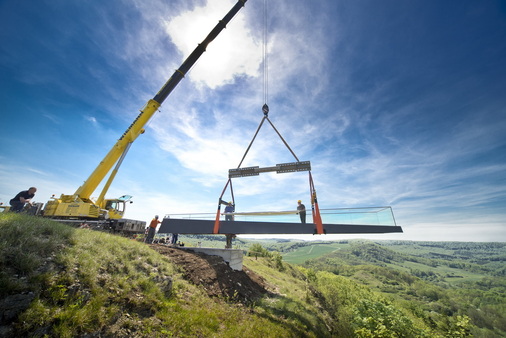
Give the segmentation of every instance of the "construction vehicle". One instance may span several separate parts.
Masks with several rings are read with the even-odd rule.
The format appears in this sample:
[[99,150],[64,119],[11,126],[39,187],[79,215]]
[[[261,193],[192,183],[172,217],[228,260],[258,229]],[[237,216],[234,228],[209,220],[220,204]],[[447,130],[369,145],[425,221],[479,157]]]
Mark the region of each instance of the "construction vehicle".
[[[208,44],[215,39],[228,23],[243,6],[247,0],[239,0],[233,7],[208,35],[195,49],[169,79],[156,95],[145,104],[140,113],[84,183],[71,195],[62,194],[59,198],[53,196],[51,200],[47,202],[42,212],[43,216],[70,222],[95,222],[102,223],[107,222],[108,226],[118,231],[129,232],[137,232],[144,231],[146,222],[124,219],[126,204],[131,201],[131,196],[125,195],[115,199],[106,199],[105,196],[119,169],[131,145],[140,134],[145,133],[143,128],[168,96],[204,52]],[[97,200],[92,199],[91,195],[103,181],[110,170],[111,172]]]

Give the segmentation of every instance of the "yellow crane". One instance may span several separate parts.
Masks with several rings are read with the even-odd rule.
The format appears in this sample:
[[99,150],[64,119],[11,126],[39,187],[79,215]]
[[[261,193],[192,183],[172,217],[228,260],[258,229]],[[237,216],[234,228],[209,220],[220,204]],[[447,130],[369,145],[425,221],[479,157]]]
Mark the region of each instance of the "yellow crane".
[[[140,113],[84,183],[71,195],[62,194],[59,198],[53,196],[51,200],[47,202],[43,210],[43,215],[47,217],[70,220],[119,220],[123,218],[126,204],[132,196],[126,195],[116,199],[106,199],[105,196],[119,168],[131,145],[141,133],[145,133],[143,128],[150,119],[159,108],[163,102],[205,51],[208,44],[215,39],[235,15],[245,4],[247,0],[239,0],[225,16],[187,58],[152,99],[150,99],[140,111]],[[111,172],[98,198],[95,201],[90,197],[111,170]]]

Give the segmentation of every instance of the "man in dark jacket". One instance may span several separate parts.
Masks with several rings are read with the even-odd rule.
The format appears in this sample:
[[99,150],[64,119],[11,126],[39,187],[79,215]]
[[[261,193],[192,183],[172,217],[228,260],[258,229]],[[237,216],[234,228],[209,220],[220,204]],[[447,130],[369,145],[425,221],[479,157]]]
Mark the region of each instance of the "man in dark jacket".
[[26,203],[31,204],[31,199],[35,196],[35,192],[38,190],[34,187],[30,187],[28,190],[19,192],[14,198],[10,200],[10,204],[11,206],[10,211],[17,212],[18,212],[22,211]]
[[225,208],[224,213],[225,213],[225,217],[226,221],[232,221],[234,220],[234,216],[233,214],[235,210],[235,207],[232,202],[229,202]]
[[305,224],[306,222],[306,211],[305,206],[306,205],[302,204],[301,200],[298,200],[298,203],[297,210],[300,216],[301,222],[301,223]]

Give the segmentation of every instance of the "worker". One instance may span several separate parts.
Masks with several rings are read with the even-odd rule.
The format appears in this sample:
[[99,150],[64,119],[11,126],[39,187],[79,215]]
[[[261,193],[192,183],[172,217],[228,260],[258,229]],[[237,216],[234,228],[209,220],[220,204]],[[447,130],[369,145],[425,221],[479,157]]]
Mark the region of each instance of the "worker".
[[159,223],[162,223],[159,221],[159,217],[160,216],[156,215],[155,216],[151,221],[149,226],[148,233],[146,240],[146,243],[150,244],[153,242],[157,227]]
[[298,203],[297,210],[301,220],[301,223],[305,224],[306,222],[306,209],[304,204],[302,204],[301,200],[298,200]]
[[226,234],[226,244],[225,249],[232,249],[232,240],[237,237],[236,236],[235,234]]
[[36,190],[37,192],[37,188],[31,186],[28,190],[22,191],[17,194],[14,198],[10,200],[10,204],[11,206],[10,210],[14,212],[18,212],[22,211],[26,203],[31,205],[31,200],[35,195]]
[[228,221],[233,221],[234,219],[234,215],[232,214],[235,210],[235,207],[232,202],[229,202],[225,208],[224,212],[225,214],[225,220]]

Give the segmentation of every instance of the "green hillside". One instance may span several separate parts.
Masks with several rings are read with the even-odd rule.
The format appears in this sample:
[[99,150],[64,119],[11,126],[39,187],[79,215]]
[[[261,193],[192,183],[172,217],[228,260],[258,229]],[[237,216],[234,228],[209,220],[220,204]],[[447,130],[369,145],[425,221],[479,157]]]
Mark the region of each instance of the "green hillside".
[[[278,245],[278,249],[287,251],[282,254],[288,261],[293,262],[316,271],[328,271],[335,275],[342,276],[369,287],[395,302],[400,302],[417,313],[419,318],[432,327],[431,322],[443,322],[450,316],[466,316],[474,327],[471,331],[474,337],[491,337],[506,336],[506,248],[506,243],[417,242],[399,241],[386,241],[376,242],[356,240],[331,243],[325,242],[316,242],[300,243],[296,246]],[[308,254],[311,247],[313,252],[328,252],[316,258]],[[315,250],[319,245],[323,249]]]
[[[473,261],[466,266],[476,279],[487,270],[488,276],[477,280],[465,279],[458,288],[444,278],[432,281],[421,273],[417,276],[407,272],[411,263],[420,264],[420,269],[437,258],[425,257],[432,249],[418,256],[395,249],[391,244],[384,246],[369,242],[324,243],[320,244],[290,241],[237,241],[250,255],[244,257],[244,271],[238,272],[209,269],[216,275],[197,278],[188,273],[192,260],[180,265],[169,256],[159,253],[154,246],[102,232],[73,228],[44,219],[8,213],[0,216],[0,337],[66,337],[87,336],[132,337],[427,337],[504,336],[504,291],[503,276],[494,276],[493,264],[478,273]],[[232,293],[210,293],[212,286],[236,285],[237,293],[245,292],[244,278],[266,291],[246,301]],[[294,262],[307,262],[300,265],[288,263],[282,255]],[[405,258],[415,257],[421,261],[410,261]]]
[[313,258],[317,258],[330,253],[335,252],[333,251],[344,249],[347,245],[325,244],[327,243],[318,244],[310,245],[301,247],[294,251],[290,251],[284,254],[283,258],[286,262],[294,264],[301,264],[308,260]]

